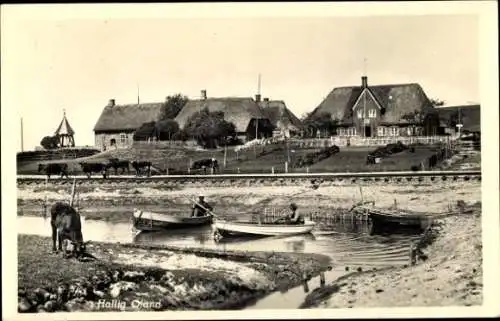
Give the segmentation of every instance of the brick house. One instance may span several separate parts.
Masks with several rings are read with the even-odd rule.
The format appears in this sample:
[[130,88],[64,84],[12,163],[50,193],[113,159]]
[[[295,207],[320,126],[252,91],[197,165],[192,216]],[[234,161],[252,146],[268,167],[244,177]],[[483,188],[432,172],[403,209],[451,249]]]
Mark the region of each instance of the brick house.
[[121,105],[115,104],[115,99],[110,99],[108,103],[103,110],[94,128],[95,142],[96,149],[105,150],[111,148],[129,148],[133,143],[133,134],[143,123],[155,121],[159,118],[163,104],[162,102],[156,103],[127,104]]
[[439,119],[434,107],[419,84],[413,83],[408,84],[376,85],[372,86],[368,85],[368,77],[362,76],[360,86],[339,87],[332,90],[329,94],[312,113],[329,113],[336,124],[334,134],[341,136],[381,137],[393,136],[437,135],[439,126]]

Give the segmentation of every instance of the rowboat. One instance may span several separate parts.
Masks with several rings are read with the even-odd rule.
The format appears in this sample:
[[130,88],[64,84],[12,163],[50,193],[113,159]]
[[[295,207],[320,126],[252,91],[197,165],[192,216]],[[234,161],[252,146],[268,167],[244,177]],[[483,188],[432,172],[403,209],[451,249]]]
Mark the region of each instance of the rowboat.
[[394,227],[418,228],[425,229],[429,225],[431,218],[427,214],[423,213],[409,211],[401,209],[384,209],[371,206],[362,205],[352,208],[355,213],[367,215],[377,229],[379,227],[385,228]]
[[234,222],[222,220],[216,220],[213,224],[214,233],[216,237],[241,236],[247,236],[251,235],[260,236],[284,236],[306,234],[311,232],[315,226],[315,222],[309,220],[305,220],[304,224],[296,225],[269,223],[241,222]]
[[185,217],[175,216],[170,214],[139,210],[140,209],[134,209],[132,220],[133,228],[139,231],[159,231],[168,229],[181,228],[205,226],[211,224],[213,220],[213,215],[207,215],[199,217]]

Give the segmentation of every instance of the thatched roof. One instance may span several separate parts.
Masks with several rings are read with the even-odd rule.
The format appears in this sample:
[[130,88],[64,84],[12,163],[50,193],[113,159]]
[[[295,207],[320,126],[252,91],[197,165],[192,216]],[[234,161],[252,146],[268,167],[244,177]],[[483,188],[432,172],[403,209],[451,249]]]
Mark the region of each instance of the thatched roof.
[[[410,113],[416,110],[426,112],[434,109],[430,101],[419,84],[414,83],[406,84],[379,85],[367,87],[368,93],[367,97],[371,97],[375,98],[374,104],[378,105],[383,111],[383,115],[381,119],[381,123],[400,123],[403,115]],[[313,112],[312,114],[324,112],[330,113],[333,117],[337,119],[342,123],[352,123],[353,119],[353,107],[364,90],[362,86],[350,86],[348,87],[342,87],[334,88]]]
[[237,132],[246,132],[249,124],[252,119],[268,119],[256,102],[251,98],[223,97],[225,98],[212,98],[193,100],[189,100],[179,113],[175,119],[181,128],[184,128],[189,117],[196,112],[200,111],[207,107],[210,112],[221,111],[224,113],[224,118],[225,120],[234,124]]
[[94,128],[94,132],[132,131],[137,129],[144,123],[153,121],[157,121],[160,115],[163,104],[161,101],[156,103],[127,104],[123,105],[115,105],[111,103],[106,106],[102,112]]
[[472,132],[481,131],[480,118],[480,104],[475,105],[470,105],[452,106],[442,107],[436,108],[440,119],[446,124],[448,124],[448,122],[453,115],[457,115],[460,110],[460,121],[463,125],[462,130],[467,130]]
[[65,112],[64,113],[63,118],[61,122],[55,132],[55,135],[68,135],[72,136],[76,133],[74,131],[67,120]]
[[300,120],[286,106],[285,102],[281,100],[272,100],[268,101],[261,101],[259,104],[265,114],[269,119],[274,126],[278,128],[283,129],[299,130],[302,124]]

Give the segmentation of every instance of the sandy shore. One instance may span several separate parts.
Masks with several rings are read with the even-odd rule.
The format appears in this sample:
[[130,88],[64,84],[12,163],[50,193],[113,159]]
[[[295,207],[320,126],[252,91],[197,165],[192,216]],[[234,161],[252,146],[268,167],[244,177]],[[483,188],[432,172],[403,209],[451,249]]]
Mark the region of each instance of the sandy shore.
[[334,282],[327,287],[315,293],[310,294],[303,307],[332,308],[380,307],[437,306],[469,306],[482,304],[482,259],[481,218],[480,209],[471,214],[464,214],[446,218],[440,221],[440,230],[436,241],[425,249],[424,253],[428,256],[427,260],[407,268],[390,269],[376,272],[358,273]]
[[[240,308],[272,291],[287,289],[301,284],[304,274],[312,277],[327,269],[330,263],[330,257],[314,254],[290,254],[255,252],[230,252],[211,250],[183,249],[100,243],[92,243],[87,250],[97,257],[97,261],[82,261],[63,259],[61,255],[52,254],[50,240],[44,237],[21,235],[18,238],[19,312],[86,311],[121,310],[186,310],[209,309],[233,309]],[[133,306],[133,302],[155,302],[147,307]],[[98,302],[109,302],[108,306],[99,305]]]

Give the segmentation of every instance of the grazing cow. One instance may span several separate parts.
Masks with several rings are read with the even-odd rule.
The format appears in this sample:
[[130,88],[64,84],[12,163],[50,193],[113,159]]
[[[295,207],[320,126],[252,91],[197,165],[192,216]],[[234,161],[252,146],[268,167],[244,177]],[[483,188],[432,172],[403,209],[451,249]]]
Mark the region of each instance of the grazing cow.
[[[52,231],[52,250],[55,252],[63,250],[63,243],[66,239],[73,245],[74,251],[77,255],[81,255],[85,250],[85,246],[83,239],[80,216],[73,207],[66,203],[62,202],[56,202],[51,208],[51,222],[50,220]],[[58,247],[56,249],[56,239],[58,243]],[[67,248],[65,244],[64,251],[66,252]]]
[[89,178],[91,177],[92,173],[102,173],[104,179],[105,177],[106,179],[107,171],[107,164],[103,163],[80,163],[82,170],[87,176]]
[[214,158],[210,158],[212,159],[202,159],[194,162],[192,165],[191,169],[195,170],[198,169],[202,169],[205,174],[206,174],[206,170],[207,168],[211,168],[215,171],[218,171],[219,167],[217,160]]
[[129,175],[130,173],[130,166],[129,168],[130,162],[127,160],[120,160],[117,158],[111,158],[109,159],[108,168],[114,168],[115,175],[118,175],[118,169],[122,169],[121,175],[122,174],[124,174],[126,170]]
[[132,164],[132,166],[136,172],[136,176],[140,176],[140,175],[142,171],[146,171],[146,175],[149,177],[151,174],[151,169],[152,163],[149,161],[133,161]]
[[67,179],[68,177],[69,179],[68,172],[68,166],[67,164],[57,163],[54,163],[50,164],[39,164],[38,168],[38,172],[42,172],[44,170],[49,179],[51,175],[56,174],[60,174],[62,179],[65,175]]

